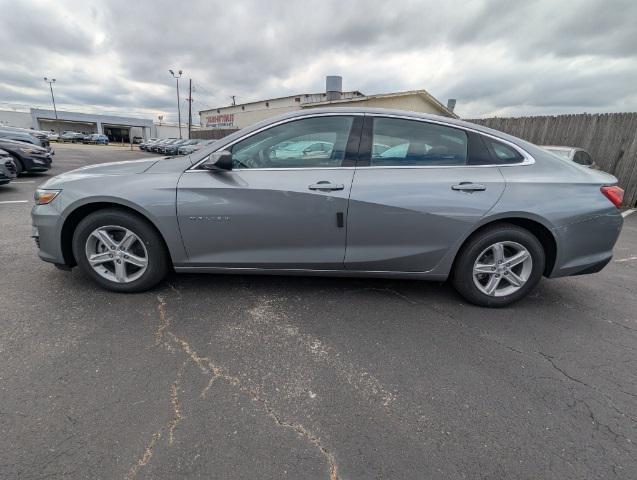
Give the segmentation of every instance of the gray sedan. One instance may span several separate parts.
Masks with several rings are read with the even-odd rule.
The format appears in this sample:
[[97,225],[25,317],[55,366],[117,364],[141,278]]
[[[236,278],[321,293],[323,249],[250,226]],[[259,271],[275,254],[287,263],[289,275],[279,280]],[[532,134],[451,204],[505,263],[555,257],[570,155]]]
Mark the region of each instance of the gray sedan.
[[[265,121],[235,133],[185,157],[122,162],[86,167],[49,179],[36,193],[36,206],[32,209],[33,230],[41,258],[66,270],[77,265],[89,277],[105,288],[121,292],[145,291],[160,282],[171,268],[178,272],[195,272],[383,277],[442,281],[450,279],[459,293],[470,302],[489,307],[505,306],[527,295],[544,276],[551,278],[597,272],[609,262],[623,222],[619,210],[623,194],[612,175],[564,162],[539,147],[503,133],[458,120],[403,111],[338,108],[295,112]],[[291,143],[311,140],[332,146],[321,153],[281,157],[275,153]]]

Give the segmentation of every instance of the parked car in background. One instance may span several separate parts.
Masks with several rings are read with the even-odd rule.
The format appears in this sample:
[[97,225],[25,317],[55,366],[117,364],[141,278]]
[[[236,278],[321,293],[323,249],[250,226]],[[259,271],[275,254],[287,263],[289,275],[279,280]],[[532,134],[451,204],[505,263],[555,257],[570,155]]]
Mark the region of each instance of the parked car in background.
[[163,153],[167,155],[177,155],[180,147],[193,144],[196,143],[196,140],[187,139],[183,139],[169,145],[165,148]]
[[13,159],[10,153],[4,150],[0,149],[0,186],[8,183],[12,180],[16,178],[17,174],[17,168]]
[[31,133],[26,129],[0,127],[0,138],[22,142],[37,146],[45,149],[53,155],[54,153],[48,138],[43,135],[38,135]]
[[16,171],[18,175],[27,172],[42,172],[50,169],[52,161],[52,156],[50,152],[41,147],[23,142],[11,140],[6,138],[0,138],[0,149],[9,153],[12,157],[16,166]]
[[144,139],[140,136],[133,136],[132,141],[133,144],[141,144],[143,140]]
[[598,168],[589,152],[583,148],[562,146],[541,146],[547,151],[565,160],[572,161],[580,165],[591,168]]
[[144,141],[141,143],[139,145],[140,150],[142,150],[146,151],[148,146],[153,143],[158,141],[161,139],[155,138],[149,138],[148,140]]
[[[163,160],[151,159],[90,166],[54,177],[39,187],[31,215],[40,258],[66,268],[78,265],[84,274],[103,287],[120,292],[142,291],[157,285],[173,267],[176,272],[255,273],[380,277],[444,281],[448,278],[467,301],[492,308],[508,305],[531,293],[541,279],[598,272],[608,264],[624,221],[619,209],[624,194],[613,175],[579,167],[521,139],[468,122],[407,111],[355,108],[330,108],[293,112],[272,118],[229,135],[190,156]],[[327,154],[308,157],[301,149],[283,159],[273,153],[308,139],[333,145]],[[373,143],[391,146],[381,153],[374,152]],[[408,145],[387,156],[388,150],[397,145]]]
[[59,137],[59,141],[63,143],[68,142],[73,143],[77,143],[82,142],[85,136],[85,134],[77,132],[70,131],[66,131]]
[[82,143],[87,144],[99,144],[108,145],[109,141],[108,137],[106,135],[102,134],[91,134],[86,136],[82,139]]
[[163,149],[167,146],[179,140],[180,139],[173,138],[169,138],[171,139],[165,139],[152,145],[151,147],[151,151],[158,153],[163,153]]
[[59,141],[59,134],[54,132],[49,132],[47,135],[50,142],[55,141],[55,142]]
[[178,154],[181,155],[188,155],[193,153],[211,144],[217,140],[197,139],[195,143],[179,147]]

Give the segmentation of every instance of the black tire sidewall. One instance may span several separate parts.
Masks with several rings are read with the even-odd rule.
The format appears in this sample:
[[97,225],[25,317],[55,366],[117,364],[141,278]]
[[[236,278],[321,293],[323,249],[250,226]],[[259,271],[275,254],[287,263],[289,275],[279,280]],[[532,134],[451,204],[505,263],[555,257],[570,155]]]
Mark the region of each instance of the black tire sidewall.
[[13,155],[11,155],[16,166],[16,176],[19,176],[25,173],[26,173],[25,168],[23,163],[17,156]]
[[[138,292],[150,289],[164,278],[168,269],[167,256],[163,242],[157,231],[145,220],[136,215],[123,211],[109,209],[95,212],[84,218],[78,225],[74,232],[72,243],[73,253],[77,263],[82,272],[104,288],[119,292]],[[117,283],[104,278],[94,271],[86,258],[85,247],[87,238],[95,229],[108,225],[121,226],[134,232],[142,241],[146,248],[149,262],[146,270],[141,277],[130,283]]]
[[[545,268],[545,255],[542,245],[534,235],[524,228],[509,224],[500,224],[479,232],[469,239],[463,248],[455,264],[452,279],[455,288],[465,299],[474,304],[487,307],[503,307],[511,304],[523,298],[535,288],[541,279]],[[476,287],[473,280],[473,266],[478,256],[489,246],[501,241],[511,241],[523,245],[529,252],[533,261],[531,274],[525,284],[517,291],[509,295],[501,297],[492,297],[485,294]]]

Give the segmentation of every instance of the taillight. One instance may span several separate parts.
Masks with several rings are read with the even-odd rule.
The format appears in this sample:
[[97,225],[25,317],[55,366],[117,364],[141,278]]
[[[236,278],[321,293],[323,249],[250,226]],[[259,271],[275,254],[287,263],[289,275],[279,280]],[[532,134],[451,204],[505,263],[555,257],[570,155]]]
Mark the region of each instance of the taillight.
[[618,186],[602,186],[600,189],[603,194],[618,208],[620,208],[623,202],[624,190]]

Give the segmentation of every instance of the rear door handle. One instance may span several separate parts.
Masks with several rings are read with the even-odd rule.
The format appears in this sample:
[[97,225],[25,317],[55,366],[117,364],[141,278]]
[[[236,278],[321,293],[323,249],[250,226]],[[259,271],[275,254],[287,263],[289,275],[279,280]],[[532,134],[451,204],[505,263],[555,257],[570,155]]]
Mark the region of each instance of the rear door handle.
[[478,191],[482,191],[486,190],[486,186],[484,185],[471,182],[463,182],[451,186],[452,190],[470,192]]
[[320,181],[307,187],[311,190],[331,191],[338,190],[344,190],[344,184],[335,184],[328,181]]

